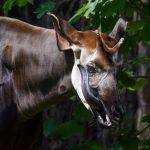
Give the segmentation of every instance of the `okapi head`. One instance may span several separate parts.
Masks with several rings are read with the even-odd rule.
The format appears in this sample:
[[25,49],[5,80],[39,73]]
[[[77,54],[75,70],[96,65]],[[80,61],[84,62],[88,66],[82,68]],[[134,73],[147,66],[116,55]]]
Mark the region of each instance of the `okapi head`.
[[57,38],[57,44],[60,50],[64,51],[65,50],[72,49],[74,53],[75,61],[74,66],[72,72],[72,83],[80,98],[87,109],[91,111],[101,125],[106,126],[111,126],[113,119],[119,120],[123,111],[122,108],[117,90],[117,86],[115,70],[115,65],[113,61],[113,56],[118,50],[123,41],[123,37],[125,32],[126,27],[126,23],[123,19],[119,19],[114,28],[112,32],[108,35],[104,33],[98,33],[95,31],[85,31],[87,32],[78,31],[64,20],[52,14],[51,14]]

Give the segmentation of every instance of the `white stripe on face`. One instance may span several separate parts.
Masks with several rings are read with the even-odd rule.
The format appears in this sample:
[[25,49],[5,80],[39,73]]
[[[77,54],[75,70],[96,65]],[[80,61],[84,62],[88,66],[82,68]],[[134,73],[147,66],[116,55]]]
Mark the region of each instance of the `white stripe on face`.
[[87,102],[84,96],[83,95],[81,85],[81,75],[79,70],[77,66],[80,62],[79,60],[76,60],[72,71],[71,77],[72,83],[76,91],[82,102],[88,110],[91,110],[90,106]]

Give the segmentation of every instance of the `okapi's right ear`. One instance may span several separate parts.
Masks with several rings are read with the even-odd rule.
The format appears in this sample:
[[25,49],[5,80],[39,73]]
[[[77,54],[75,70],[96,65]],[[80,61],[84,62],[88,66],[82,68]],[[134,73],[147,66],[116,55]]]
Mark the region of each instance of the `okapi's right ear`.
[[72,40],[74,39],[73,38],[76,32],[76,30],[73,26],[72,27],[69,23],[53,14],[50,14],[52,18],[53,23],[56,33],[57,40],[57,44],[60,50],[65,50],[70,49],[72,44],[76,42]]

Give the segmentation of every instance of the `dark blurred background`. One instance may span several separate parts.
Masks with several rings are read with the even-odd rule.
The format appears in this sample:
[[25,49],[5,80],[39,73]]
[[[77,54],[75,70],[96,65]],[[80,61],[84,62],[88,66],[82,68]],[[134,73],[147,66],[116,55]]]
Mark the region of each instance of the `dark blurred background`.
[[0,15],[19,19],[34,25],[49,28],[53,28],[51,18],[44,13],[48,12],[52,12],[60,17],[70,21],[78,30],[85,30],[89,29],[93,30],[97,29],[101,26],[102,31],[109,33],[120,16],[128,21],[128,26],[124,44],[121,49],[118,57],[119,62],[123,62],[123,66],[120,67],[120,71],[118,75],[119,92],[126,111],[123,121],[119,124],[114,125],[111,129],[106,129],[99,126],[97,124],[92,118],[91,114],[85,109],[76,95],[67,99],[66,102],[53,106],[44,112],[43,129],[43,134],[44,138],[41,150],[100,150],[104,149],[113,150],[134,150],[138,149],[143,150],[150,150],[150,45],[150,5],[149,0],[101,0],[103,1],[97,0],[0,0]]

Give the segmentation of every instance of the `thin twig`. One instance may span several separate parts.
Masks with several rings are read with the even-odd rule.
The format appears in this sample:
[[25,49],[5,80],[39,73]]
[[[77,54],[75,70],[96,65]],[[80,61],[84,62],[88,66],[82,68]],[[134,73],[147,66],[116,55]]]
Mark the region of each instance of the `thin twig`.
[[136,136],[140,135],[141,134],[147,130],[149,127],[150,129],[150,124],[148,125],[140,131],[137,133],[136,132]]
[[140,78],[146,78],[150,79],[150,76],[138,75],[136,76],[131,77],[135,79]]

